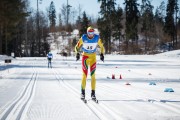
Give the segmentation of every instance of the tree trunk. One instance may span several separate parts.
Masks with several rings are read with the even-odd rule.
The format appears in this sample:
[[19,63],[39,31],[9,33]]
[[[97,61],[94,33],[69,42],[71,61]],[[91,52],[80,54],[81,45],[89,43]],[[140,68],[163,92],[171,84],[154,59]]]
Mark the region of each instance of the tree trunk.
[[119,54],[120,52],[120,46],[121,36],[119,34]]
[[7,26],[6,24],[5,31],[5,54],[8,55],[8,47],[7,34]]
[[2,54],[2,26],[0,26],[0,54]]

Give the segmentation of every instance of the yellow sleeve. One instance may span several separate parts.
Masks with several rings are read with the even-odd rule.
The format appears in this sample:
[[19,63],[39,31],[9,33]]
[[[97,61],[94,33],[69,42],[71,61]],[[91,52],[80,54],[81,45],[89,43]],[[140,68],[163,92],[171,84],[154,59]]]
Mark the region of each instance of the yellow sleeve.
[[101,39],[98,40],[98,45],[100,48],[100,53],[104,54],[105,50]]
[[75,52],[78,53],[83,43],[82,36],[77,43],[75,47]]

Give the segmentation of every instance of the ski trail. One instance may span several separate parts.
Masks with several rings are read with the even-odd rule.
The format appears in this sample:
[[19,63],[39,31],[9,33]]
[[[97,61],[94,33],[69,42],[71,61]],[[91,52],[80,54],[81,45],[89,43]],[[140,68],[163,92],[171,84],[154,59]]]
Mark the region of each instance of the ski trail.
[[[88,102],[87,105],[89,108],[90,109],[91,109],[93,113],[95,113],[97,117],[103,120],[114,119],[123,120],[123,118],[119,116],[113,111],[106,106],[106,105],[99,103],[100,104],[95,103],[92,101],[90,102]],[[65,87],[70,90],[78,97],[80,96],[79,93],[79,91],[66,82],[65,81],[63,77],[63,76],[56,72],[57,76],[60,81],[60,83],[64,85],[64,87]],[[86,95],[89,97],[86,97],[90,99],[90,96]]]

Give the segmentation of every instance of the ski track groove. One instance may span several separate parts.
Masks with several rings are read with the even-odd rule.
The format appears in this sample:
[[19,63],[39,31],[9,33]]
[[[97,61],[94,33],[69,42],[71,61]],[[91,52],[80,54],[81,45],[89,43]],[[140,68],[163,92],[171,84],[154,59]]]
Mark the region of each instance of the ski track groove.
[[[151,100],[155,102],[159,102],[163,103],[163,101],[170,106],[174,108],[174,107],[178,109],[180,109],[180,104],[178,107],[176,103],[175,105],[175,102],[171,102],[171,103],[167,101],[169,100],[161,100],[161,99],[154,96],[153,95],[152,99],[148,97],[148,98],[145,99],[150,100]],[[134,87],[137,91],[138,89],[139,94],[142,94],[139,96],[143,95],[142,91],[145,92],[149,92],[150,90],[150,89],[145,89],[138,87]],[[153,91],[154,92],[160,92],[158,90],[154,89],[152,90],[151,88],[151,92]],[[175,97],[178,98],[178,96]],[[180,101],[180,100],[178,101],[179,103]],[[161,86],[163,86],[162,84]],[[171,94],[173,94],[172,92]],[[178,111],[177,109],[176,111]],[[162,92],[163,92],[163,91],[162,90]],[[167,92],[167,94],[168,94],[168,93]],[[152,96],[152,95],[151,94],[151,96]]]
[[[74,95],[79,96],[77,92],[74,92],[78,90],[76,90],[74,91],[73,89],[68,87],[64,82],[62,75],[59,75],[59,73],[53,69],[54,71],[53,70],[55,77],[56,75],[56,78],[58,81],[60,85],[64,86],[67,90],[71,91]],[[99,112],[95,110],[89,106],[87,107],[94,113],[97,118],[101,119],[97,113]],[[100,116],[102,116],[101,114]],[[104,119],[106,120],[106,118]],[[79,100],[80,100],[80,99],[79,98]],[[84,104],[85,104],[85,103],[84,102]],[[87,104],[87,103],[86,102],[86,104]],[[95,111],[96,111],[96,112],[95,113]]]
[[[102,102],[101,100],[101,104],[102,106],[101,107],[105,109],[107,112],[108,110],[108,113],[112,114],[113,117],[114,115],[114,119],[119,119],[117,120],[121,119],[125,119],[123,118],[128,119],[132,119],[127,116],[124,116],[122,112],[117,115],[117,111],[120,112],[118,110],[112,107],[111,106],[111,105],[104,104],[103,100]],[[136,109],[131,106],[130,104],[128,107],[128,108],[136,112]],[[121,118],[118,116],[123,116]],[[114,92],[112,93],[116,93],[118,92]],[[128,95],[128,97],[129,97],[129,96]],[[99,101],[100,101],[100,100],[99,99]],[[127,107],[127,106],[126,105],[126,107]]]
[[[31,100],[33,95],[35,92],[36,80],[37,82],[38,74],[34,69],[34,73],[32,74],[31,78],[26,86],[18,97],[10,104],[7,107],[2,113],[0,117],[0,119],[5,120],[11,120],[13,116],[14,117],[13,119],[23,120],[24,116],[27,111],[27,107]],[[154,108],[167,109],[168,111],[172,111],[178,114],[180,114],[180,105],[178,105],[172,102],[166,102],[166,104],[161,101],[161,100],[157,98],[149,99],[150,98],[143,95],[146,93],[144,92],[149,92],[149,90],[134,86],[132,87],[137,91],[134,91],[139,93],[135,97],[125,90],[121,89],[120,90],[117,88],[117,84],[113,89],[110,85],[106,84],[98,84],[97,87],[100,87],[106,91],[108,91],[111,93],[119,93],[126,98],[138,100],[140,100],[147,103],[152,103]],[[118,119],[119,120],[124,118],[128,116],[122,116],[121,118],[120,116],[121,113],[117,114],[117,112],[118,108],[112,108],[114,107],[110,105],[112,104],[105,104],[105,101],[99,99],[100,103],[98,104],[92,101],[87,102],[86,104],[84,103],[97,117],[98,118],[104,120],[114,119]],[[78,90],[66,81],[64,79],[63,75],[53,68],[52,68],[55,76],[58,81],[59,85],[61,85],[72,93],[78,97],[80,96]],[[130,110],[135,111],[140,110],[137,110],[141,108],[135,108],[129,105]],[[100,72],[104,73],[113,74],[109,71],[104,70],[104,71],[105,72],[101,71]],[[148,76],[147,75],[147,79],[154,81],[154,78],[148,78]],[[162,80],[155,80],[158,82],[162,82]],[[156,88],[155,90],[154,88],[154,92],[157,92]],[[81,70],[79,69],[75,69],[79,71]],[[88,96],[87,94],[88,98],[90,98],[89,94]],[[129,116],[127,119],[131,119]],[[137,74],[141,74],[139,73],[137,72]],[[162,85],[160,86],[164,86],[166,85]],[[131,87],[133,86],[128,86]],[[25,103],[24,101],[25,98]]]
[[[180,106],[178,106],[174,103],[175,104],[171,103],[167,102],[169,103],[165,103],[169,105],[169,109],[173,110],[177,113],[180,113],[179,111],[180,107]],[[156,78],[154,78],[150,76],[150,78],[147,74],[147,79],[151,80],[149,81],[153,81],[160,82],[165,81],[163,77],[162,80],[153,80]],[[152,101],[150,100],[152,102],[159,102],[160,103],[161,102],[162,104],[162,101],[158,99],[151,99],[155,101]],[[104,71],[100,71],[100,73],[104,73],[104,72],[109,74],[109,71],[103,70]],[[145,75],[138,72],[133,72],[144,76],[145,76]],[[150,98],[145,98],[146,101],[149,101],[149,99]],[[167,108],[167,106],[160,104],[164,107]],[[167,85],[162,85],[161,83],[161,86],[163,86],[167,87]],[[142,88],[135,87],[137,88],[135,89],[142,89]],[[148,91],[149,90],[143,89],[143,92],[144,90]],[[174,109],[175,106],[177,109]],[[159,79],[161,79],[160,77]],[[140,91],[139,92],[140,94]]]
[[20,120],[25,109],[26,108],[27,110],[26,106],[30,100],[32,96],[32,95],[34,92],[35,85],[37,78],[38,74],[36,70],[35,72],[34,66],[33,69],[34,71],[28,83],[24,89],[21,93],[20,96],[15,99],[2,113],[0,117],[3,120],[11,120],[13,119]]
[[[108,91],[114,93],[120,93],[122,97],[123,95],[124,97],[125,98],[134,99],[132,100],[136,99],[137,101],[141,101],[147,103],[148,106],[149,102],[151,104],[152,102],[153,108],[158,109],[167,109],[167,110],[175,113],[178,114],[180,113],[179,110],[178,106],[177,105],[174,109],[175,104],[174,106],[171,106],[171,103],[167,102],[166,104],[162,103],[162,101],[154,99],[149,99],[149,97],[145,97],[143,98],[141,97],[145,95],[140,91],[141,89],[141,87],[138,91],[138,94],[140,94],[136,97],[132,97],[132,95],[128,93],[127,92],[127,91],[122,89],[120,90],[116,87],[118,87],[117,85],[114,87],[110,89],[108,88],[113,86],[107,84],[107,85],[98,84],[97,87],[102,88],[100,89],[104,89],[103,91],[107,90]],[[105,105],[111,108],[111,110],[112,108],[114,112],[117,112],[117,110],[119,114],[126,119],[132,119],[127,116],[124,116],[122,112],[120,114],[120,111],[116,108],[114,108],[109,104],[110,105],[106,104]],[[137,109],[138,108],[141,111],[139,107],[135,108],[130,105],[126,106],[128,105],[125,106],[130,109],[132,111],[137,112]],[[102,103],[106,103],[102,100],[98,100]],[[152,116],[148,114],[150,118]],[[132,86],[127,86],[130,87]],[[169,106],[166,105],[168,104]],[[146,91],[148,91],[147,89]]]
[[171,106],[173,105],[168,104],[168,107],[167,104],[161,104],[162,102],[160,100],[145,98],[140,97],[144,95],[142,93],[138,93],[140,94],[136,97],[132,97],[132,95],[131,95],[125,91],[121,90],[122,91],[117,90],[117,88],[112,88],[114,89],[109,90],[109,86],[110,87],[112,86],[104,85],[102,86],[103,85],[99,85],[97,86],[101,86],[101,88],[103,87],[107,90],[111,92],[122,93],[120,94],[126,97],[124,98],[134,99],[141,100],[145,102],[149,102],[154,103],[160,107],[167,109],[168,109],[177,113],[178,114],[180,114],[179,107],[176,106],[177,109],[174,108],[175,105]]
[[[164,103],[160,100],[153,97],[153,99],[149,99],[149,97],[144,97],[146,98],[138,99],[140,98],[137,98],[140,96],[140,97],[141,98],[141,96],[142,95],[144,94],[140,91],[142,88],[135,87],[137,88],[135,89],[139,89],[139,93],[138,92],[139,95],[138,97],[136,97],[137,100],[140,100],[145,102],[156,103],[154,104],[158,105],[153,107],[159,108],[157,106],[161,107],[162,108],[163,108],[173,111],[178,114],[180,113],[179,110],[180,106],[178,106],[174,103],[175,104],[167,102],[166,104],[161,104]],[[132,99],[132,96],[131,98],[132,95],[128,95],[125,90],[124,92],[121,93],[125,95],[123,96],[125,96]],[[150,75],[150,78],[149,75],[144,75],[143,73],[143,76],[147,76],[147,79],[149,79],[149,81],[154,81],[154,77],[153,79]],[[104,70],[99,72],[101,73],[105,74],[103,73],[108,73],[109,75],[110,71]],[[158,83],[158,81],[162,82],[162,80],[156,80]],[[162,85],[160,86],[164,86],[166,85]],[[80,69],[77,70],[80,71]],[[136,73],[139,74],[141,73]],[[158,90],[153,90],[156,91]],[[148,91],[147,89],[146,91]]]
[[[113,111],[108,107],[102,103],[96,103],[92,101],[92,102],[87,102],[86,104],[87,106],[98,118],[103,120],[116,119],[120,120],[123,119],[123,118],[119,116]],[[72,92],[77,96],[79,97],[79,94],[77,89],[76,89],[66,82],[64,80],[63,76],[59,74],[59,73],[54,70],[54,72],[56,76],[56,77],[60,84],[63,84],[64,87]],[[101,109],[100,107],[98,108],[97,106],[101,106]],[[90,98],[90,96],[87,97]],[[86,100],[88,101],[88,99]]]

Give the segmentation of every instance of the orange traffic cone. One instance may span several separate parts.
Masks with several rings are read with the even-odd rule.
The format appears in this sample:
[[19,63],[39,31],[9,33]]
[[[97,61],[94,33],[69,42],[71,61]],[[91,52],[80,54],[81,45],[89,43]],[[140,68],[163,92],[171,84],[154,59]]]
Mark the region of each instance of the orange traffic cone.
[[115,74],[112,74],[112,79],[115,79]]
[[120,78],[118,79],[122,79],[122,77],[120,73]]

